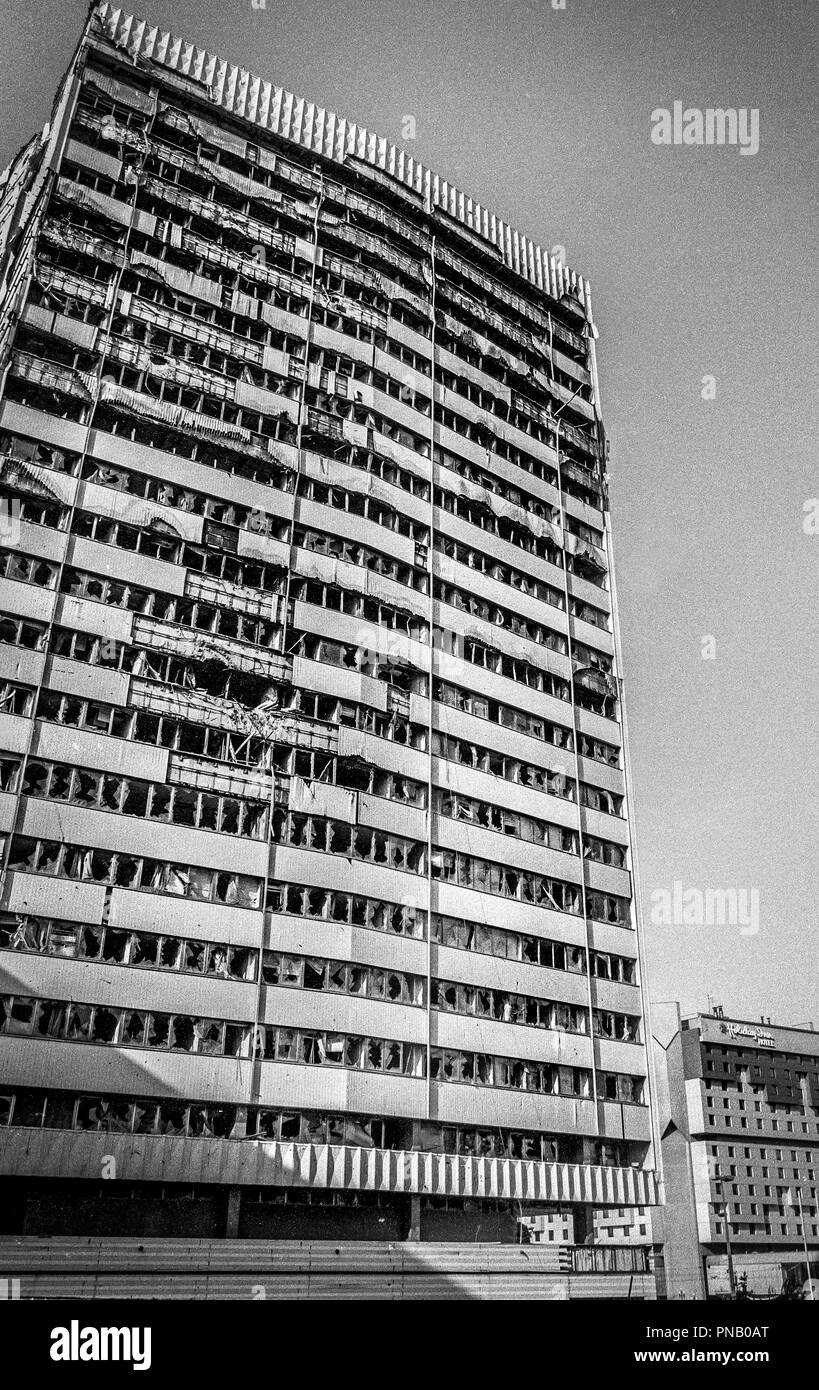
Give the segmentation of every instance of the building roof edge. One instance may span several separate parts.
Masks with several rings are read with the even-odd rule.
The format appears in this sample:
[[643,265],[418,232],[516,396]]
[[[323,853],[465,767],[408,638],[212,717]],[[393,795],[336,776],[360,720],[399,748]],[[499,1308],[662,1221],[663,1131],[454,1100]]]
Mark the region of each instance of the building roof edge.
[[498,250],[504,266],[541,291],[558,300],[568,289],[576,292],[591,322],[590,286],[587,281],[548,252],[393,143],[367,129],[249,72],[103,0],[93,10],[105,35],[134,60],[149,60],[201,85],[209,100],[227,113],[341,164],[350,156],[386,174],[425,199],[428,208],[441,211]]

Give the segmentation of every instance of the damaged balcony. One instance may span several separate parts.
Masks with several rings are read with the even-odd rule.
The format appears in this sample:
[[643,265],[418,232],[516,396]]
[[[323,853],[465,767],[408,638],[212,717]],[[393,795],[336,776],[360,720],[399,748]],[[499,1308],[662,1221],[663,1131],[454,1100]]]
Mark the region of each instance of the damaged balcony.
[[222,731],[232,741],[227,756],[239,759],[249,741],[263,746],[280,744],[328,753],[336,752],[338,744],[338,730],[315,722],[263,698],[258,705],[247,705],[237,697],[211,694],[205,691],[164,685],[160,682],[134,677],[131,683],[132,702],[136,707],[160,716],[165,715],[191,724]]
[[205,631],[188,632],[177,624],[152,618],[144,618],[136,614],[133,623],[133,642],[144,649],[143,659],[135,673],[147,679],[152,679],[152,653],[163,654],[193,662],[195,684],[210,692],[230,694],[241,702],[253,705],[259,703],[267,685],[287,679],[289,660],[275,652]]

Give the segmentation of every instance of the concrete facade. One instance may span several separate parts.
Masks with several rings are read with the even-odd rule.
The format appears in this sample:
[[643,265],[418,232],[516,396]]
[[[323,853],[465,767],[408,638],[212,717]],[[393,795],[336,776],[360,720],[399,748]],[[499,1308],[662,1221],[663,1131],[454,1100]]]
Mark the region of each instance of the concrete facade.
[[0,669],[3,861],[0,1170],[11,1180],[19,1229],[47,1234],[56,1190],[69,1221],[111,1176],[128,1185],[135,1233],[188,1190],[205,1202],[190,1229],[265,1234],[249,1208],[296,1203],[306,1231],[365,1209],[398,1239],[488,1228],[513,1241],[523,1207],[555,1203],[594,1230],[594,1209],[645,1209],[656,1200],[639,932],[635,913],[617,614],[612,578],[606,463],[588,284],[445,182],[366,132],[104,3],[93,11],[45,132],[19,155],[2,186],[0,477],[5,501]]

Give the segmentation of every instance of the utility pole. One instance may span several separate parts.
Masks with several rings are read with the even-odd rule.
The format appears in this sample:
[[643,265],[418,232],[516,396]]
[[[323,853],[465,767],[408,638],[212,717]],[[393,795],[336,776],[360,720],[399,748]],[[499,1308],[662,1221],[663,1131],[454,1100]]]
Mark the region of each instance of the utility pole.
[[806,1267],[806,1275],[810,1292],[811,1301],[815,1301],[815,1297],[814,1282],[812,1277],[803,1211],[802,1200],[801,1187],[797,1187],[798,1206],[802,1238]]
[[725,1239],[727,1259],[730,1296],[731,1300],[736,1300],[736,1283],[730,1229],[730,1213],[727,1200],[724,1194],[723,1183],[718,1166],[715,1172],[715,1178],[722,1203],[723,1215],[725,1223]]

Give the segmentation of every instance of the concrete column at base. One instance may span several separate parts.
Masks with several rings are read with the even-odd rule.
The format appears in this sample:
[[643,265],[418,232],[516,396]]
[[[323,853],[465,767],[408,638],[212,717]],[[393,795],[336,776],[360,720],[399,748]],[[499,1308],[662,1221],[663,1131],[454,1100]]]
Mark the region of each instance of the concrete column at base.
[[658,1300],[667,1300],[669,1296],[665,1265],[664,1249],[662,1245],[654,1243],[650,1249],[649,1258],[649,1266],[655,1276],[656,1295]]
[[574,1220],[574,1241],[576,1245],[593,1244],[595,1235],[594,1216],[594,1207],[590,1204],[573,1204],[571,1208]]
[[[410,1194],[409,1199],[408,1226],[406,1240],[410,1242],[421,1242],[421,1198],[419,1194]],[[422,1146],[422,1123],[418,1120],[412,1120],[409,1140],[412,1150],[420,1150]]]
[[226,1239],[234,1239],[238,1237],[241,1206],[241,1188],[233,1187],[229,1189],[228,1196],[225,1233]]
[[406,1241],[420,1241],[421,1237],[421,1196],[416,1194],[410,1196],[409,1202],[410,1206],[409,1215],[409,1223]]

